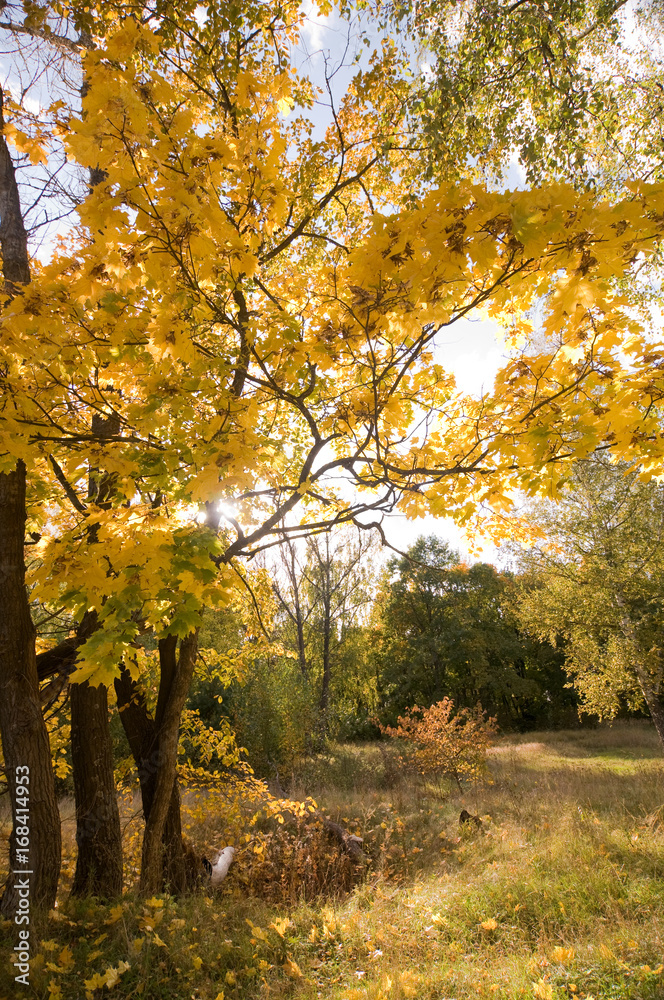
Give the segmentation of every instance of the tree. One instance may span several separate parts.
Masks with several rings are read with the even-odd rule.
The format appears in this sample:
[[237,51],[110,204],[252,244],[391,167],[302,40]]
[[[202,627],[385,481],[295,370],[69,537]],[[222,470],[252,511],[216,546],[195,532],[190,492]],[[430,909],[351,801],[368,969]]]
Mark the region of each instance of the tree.
[[311,537],[306,543],[306,562],[301,566],[294,547],[287,536],[280,551],[286,577],[286,589],[276,578],[273,584],[276,597],[288,623],[294,627],[298,659],[303,676],[308,677],[314,667],[320,682],[319,701],[320,723],[322,730],[326,730],[335,667],[339,665],[354,629],[360,624],[362,613],[368,606],[371,599],[372,566],[367,562],[376,551],[375,541],[370,534],[359,529],[338,531],[334,538],[329,532]]
[[[139,684],[142,636],[152,631],[162,660],[158,733],[142,712],[135,747],[151,747],[148,761],[156,770],[154,799],[146,823],[143,890],[153,893],[162,875],[163,834],[175,792],[176,728],[193,668],[202,608],[228,603],[244,572],[238,562],[278,543],[285,530],[293,540],[393,510],[446,512],[467,520],[481,505],[507,506],[506,492],[516,486],[533,491],[561,479],[557,464],[607,441],[622,454],[637,441],[649,461],[659,461],[657,404],[662,392],[644,343],[609,278],[631,275],[638,254],[650,254],[660,241],[662,191],[645,187],[613,206],[562,188],[499,195],[465,183],[412,199],[401,186],[419,162],[405,132],[408,89],[389,45],[358,74],[338,108],[330,95],[330,126],[322,142],[312,138],[313,82],[291,68],[290,54],[303,20],[296,0],[273,10],[266,5],[209,4],[204,18],[195,4],[152,10],[143,18],[109,8],[87,12],[95,46],[85,53],[86,90],[82,114],[66,122],[69,155],[102,176],[79,209],[79,222],[28,288],[4,306],[2,352],[8,400],[0,427],[3,469],[23,461],[29,470],[34,530],[42,534],[37,592],[68,607],[79,621],[92,609],[98,624],[79,651],[76,682]],[[515,351],[489,400],[463,399],[432,353],[436,332],[474,310],[488,306],[505,317]],[[547,296],[545,349],[529,349],[525,312]],[[86,499],[90,466],[115,478],[110,508]],[[90,432],[93,414],[118,420],[119,432],[103,440]],[[90,560],[87,524],[95,522],[101,560]]]
[[485,563],[467,567],[442,539],[431,536],[419,539],[403,558],[390,560],[374,609],[373,658],[377,672],[382,713],[391,720],[413,702],[426,706],[449,696],[461,707],[471,708],[479,701],[505,725],[523,727],[556,712],[562,717],[571,700],[563,689],[562,656],[553,652],[547,644],[534,642],[523,634],[511,606],[514,580]]
[[531,185],[551,178],[569,180],[579,188],[620,189],[630,180],[662,178],[661,91],[663,76],[661,54],[654,42],[661,32],[661,5],[655,2],[629,6],[629,18],[625,18],[626,0],[551,0],[545,5],[527,0],[467,0],[461,5],[444,0],[378,0],[366,3],[394,27],[409,47],[418,39],[426,69],[414,83],[414,125],[427,135],[429,171],[433,176],[460,176],[475,168],[481,175],[501,175],[515,154]]
[[[54,905],[60,867],[60,820],[55,791],[48,737],[41,711],[35,653],[35,632],[25,587],[26,465],[22,459],[12,455],[0,473],[0,581],[3,597],[0,609],[0,729],[2,733],[5,767],[11,800],[13,826],[10,839],[11,871],[1,903],[2,914],[13,917],[18,905],[15,872],[30,871],[31,897],[35,905],[47,907]],[[14,166],[4,135],[0,136],[0,239],[5,300],[10,302],[31,279],[27,240]],[[4,127],[0,90],[0,126]]]
[[647,707],[664,747],[663,656],[661,644],[664,573],[664,490],[659,482],[643,480],[633,463],[613,463],[606,456],[599,455],[575,465],[559,502],[534,506],[529,516],[543,539],[521,557],[524,566],[532,575],[535,586],[524,593],[519,602],[521,622],[531,633],[554,642],[565,640],[566,668],[582,698],[582,710],[612,719],[624,703],[632,710]]

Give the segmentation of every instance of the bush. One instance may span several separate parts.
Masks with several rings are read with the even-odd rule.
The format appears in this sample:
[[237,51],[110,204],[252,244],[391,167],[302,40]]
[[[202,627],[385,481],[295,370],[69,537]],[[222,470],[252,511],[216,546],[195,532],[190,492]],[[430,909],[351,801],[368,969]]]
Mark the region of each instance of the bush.
[[488,719],[479,704],[473,709],[464,708],[455,714],[453,699],[445,698],[426,709],[414,706],[398,719],[398,726],[381,727],[383,733],[404,743],[403,763],[415,771],[425,776],[452,777],[461,789],[461,779],[477,779],[485,773],[487,751],[497,730],[495,719]]

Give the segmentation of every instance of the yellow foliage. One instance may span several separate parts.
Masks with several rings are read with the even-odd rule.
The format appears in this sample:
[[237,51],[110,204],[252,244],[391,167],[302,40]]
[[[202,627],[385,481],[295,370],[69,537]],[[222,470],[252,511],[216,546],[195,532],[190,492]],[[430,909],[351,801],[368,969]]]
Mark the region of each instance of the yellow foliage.
[[297,963],[296,963],[289,954],[283,963],[282,967],[288,976],[295,979],[302,978],[302,973]]
[[495,731],[495,720],[487,719],[480,706],[473,710],[463,709],[455,713],[453,699],[445,698],[427,709],[415,706],[399,717],[397,727],[381,727],[382,731],[393,738],[403,742],[406,748],[404,761],[422,774],[447,774],[460,781],[461,777],[480,778],[486,765],[486,755]]
[[552,960],[561,964],[569,964],[575,957],[575,950],[572,948],[567,948],[560,946],[556,946],[551,953]]

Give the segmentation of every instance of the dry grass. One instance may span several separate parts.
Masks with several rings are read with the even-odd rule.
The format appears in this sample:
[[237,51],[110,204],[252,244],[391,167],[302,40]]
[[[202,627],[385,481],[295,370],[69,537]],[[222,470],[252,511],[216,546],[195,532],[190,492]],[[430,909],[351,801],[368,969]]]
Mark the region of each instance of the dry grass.
[[[336,852],[321,830],[265,821],[246,828],[247,816],[221,810],[221,799],[191,797],[188,806],[189,835],[206,843],[238,842],[242,850],[220,896],[196,895],[177,902],[164,897],[144,904],[130,894],[116,912],[87,901],[61,904],[61,916],[41,929],[50,943],[35,963],[32,996],[52,1000],[83,1000],[82,978],[129,961],[117,987],[92,992],[92,997],[142,997],[146,1000],[266,998],[301,1000],[444,1000],[450,998],[653,1000],[664,997],[664,766],[653,731],[645,724],[503,739],[491,753],[492,784],[468,789],[463,796],[446,797],[438,786],[426,788],[392,775],[376,745],[344,747],[301,768],[290,791],[311,795],[335,818],[363,834],[371,865],[360,885],[348,892],[349,880],[332,869],[317,885],[326,896],[313,900],[307,887],[292,888],[292,870],[305,873]],[[462,806],[485,817],[482,832],[460,832],[457,819]],[[60,957],[64,946],[71,948],[72,967],[56,973]]]

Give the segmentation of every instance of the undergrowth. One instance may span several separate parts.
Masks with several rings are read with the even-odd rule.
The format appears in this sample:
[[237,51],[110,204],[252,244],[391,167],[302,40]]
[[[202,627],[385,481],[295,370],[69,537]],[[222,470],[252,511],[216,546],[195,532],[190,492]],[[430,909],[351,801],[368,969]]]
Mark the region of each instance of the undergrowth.
[[[376,744],[341,747],[302,766],[288,791],[294,798],[309,795],[330,816],[364,838],[366,864],[354,867],[319,822],[309,817],[257,815],[258,801],[238,805],[219,793],[187,793],[183,816],[189,837],[201,851],[236,843],[237,858],[219,894],[140,900],[132,889],[115,905],[66,898],[66,882],[57,909],[32,929],[41,945],[32,958],[30,989],[15,987],[8,973],[15,928],[5,925],[0,984],[0,998],[25,996],[48,1000],[139,998],[146,1000],[240,1000],[266,997],[299,1000],[439,1000],[476,997],[526,1000],[658,1000],[664,996],[664,767],[652,730],[645,726],[618,726],[590,731],[531,735],[502,740],[490,756],[491,784],[467,787],[463,794],[399,778]],[[135,801],[123,802],[128,880],[136,878],[141,829]],[[462,831],[457,821],[462,807],[482,816],[482,830]],[[73,867],[73,823],[65,822],[67,872]]]

